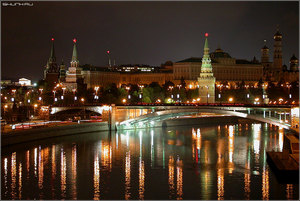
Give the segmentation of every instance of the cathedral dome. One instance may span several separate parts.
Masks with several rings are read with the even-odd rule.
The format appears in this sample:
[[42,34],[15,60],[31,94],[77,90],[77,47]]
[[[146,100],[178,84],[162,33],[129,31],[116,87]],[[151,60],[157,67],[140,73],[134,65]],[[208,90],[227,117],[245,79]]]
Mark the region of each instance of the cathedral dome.
[[210,53],[210,57],[213,59],[222,58],[232,58],[228,53],[223,51],[223,50],[219,48],[215,50],[215,52]]

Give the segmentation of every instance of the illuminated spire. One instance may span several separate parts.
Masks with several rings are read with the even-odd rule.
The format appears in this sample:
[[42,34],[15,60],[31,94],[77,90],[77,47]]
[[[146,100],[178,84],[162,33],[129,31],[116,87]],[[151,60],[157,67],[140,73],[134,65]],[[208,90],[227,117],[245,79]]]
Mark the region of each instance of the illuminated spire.
[[71,67],[77,67],[79,66],[79,62],[77,52],[76,43],[77,41],[74,37],[73,41],[74,45],[73,46],[73,50],[71,63]]
[[54,47],[54,38],[51,38],[52,43],[51,48],[50,56],[48,62],[51,63],[56,62],[55,52]]
[[205,41],[204,50],[204,54],[202,59],[201,72],[212,72],[212,68],[211,61],[209,54],[208,38],[208,33],[205,33]]
[[77,41],[74,37],[73,42],[74,43],[73,48],[72,61],[70,62],[78,62],[77,50],[76,45],[76,43]]

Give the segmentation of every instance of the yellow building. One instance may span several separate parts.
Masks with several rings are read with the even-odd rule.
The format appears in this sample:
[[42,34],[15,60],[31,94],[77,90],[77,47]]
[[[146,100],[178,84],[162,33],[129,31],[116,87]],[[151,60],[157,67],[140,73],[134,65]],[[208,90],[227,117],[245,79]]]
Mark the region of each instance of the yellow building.
[[[234,85],[238,82],[242,82],[243,81],[247,84],[254,84],[258,82],[263,76],[263,66],[255,61],[250,61],[239,59],[232,58],[229,54],[223,51],[222,49],[218,48],[214,52],[210,53],[210,58],[211,58],[213,74],[216,79],[216,82],[219,83],[225,81],[229,83]],[[179,80],[183,78],[187,84],[193,86],[197,85],[197,77],[199,76],[201,69],[201,58],[192,57],[187,59],[174,63],[173,68],[174,81]]]

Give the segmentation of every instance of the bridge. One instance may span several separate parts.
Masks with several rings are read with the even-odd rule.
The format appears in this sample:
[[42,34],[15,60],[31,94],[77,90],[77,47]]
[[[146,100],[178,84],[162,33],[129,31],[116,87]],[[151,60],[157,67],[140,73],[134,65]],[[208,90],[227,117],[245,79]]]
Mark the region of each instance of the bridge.
[[220,114],[222,115],[235,116],[271,124],[282,127],[289,130],[292,127],[291,122],[291,107],[289,106],[280,107],[268,106],[248,106],[232,105],[228,106],[220,105],[174,105],[170,106],[166,105],[162,105],[120,106],[103,106],[97,105],[99,106],[88,106],[66,107],[51,107],[50,115],[52,115],[57,113],[76,109],[87,110],[101,114],[104,121],[108,121],[112,129],[129,129],[153,127],[157,127],[162,126],[164,121],[172,118],[177,117],[202,113]]

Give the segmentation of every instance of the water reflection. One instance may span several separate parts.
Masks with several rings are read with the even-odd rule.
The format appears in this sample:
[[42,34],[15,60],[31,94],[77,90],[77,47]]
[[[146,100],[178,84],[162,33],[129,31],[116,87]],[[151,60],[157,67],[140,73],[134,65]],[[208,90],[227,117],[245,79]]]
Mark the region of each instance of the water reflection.
[[55,183],[56,169],[56,158],[55,154],[56,152],[55,147],[57,146],[53,145],[52,144],[52,148],[51,153],[52,151],[51,160],[51,185],[52,199],[56,198],[55,197],[55,186],[54,181]]
[[173,156],[169,156],[168,171],[168,175],[169,191],[169,199],[172,199],[172,197],[174,193],[175,186],[174,185],[174,160]]
[[[49,141],[16,152],[4,153],[2,159],[2,198],[7,199],[92,199],[96,200],[103,199],[132,199],[136,200],[153,199],[204,199],[225,200],[234,198],[243,199],[298,199],[298,185],[292,184],[284,185],[278,184],[266,161],[266,151],[282,149],[285,130],[273,128],[271,133],[268,125],[267,130],[259,124],[241,124],[231,125],[227,124],[207,127],[187,127],[159,129],[129,130],[116,134],[109,138],[106,133],[91,133],[74,137],[62,138],[60,144],[54,141],[49,145]],[[279,189],[277,193],[272,193],[272,189]]]
[[[43,161],[44,153],[41,149],[41,146],[39,146],[38,167],[38,186],[40,190],[42,190],[43,186],[43,178],[44,174],[43,176],[44,170]],[[40,196],[41,200],[43,198],[43,194],[42,191],[41,191]]]
[[178,157],[177,161],[177,165],[176,163],[177,167],[177,200],[182,200],[183,192],[183,173],[182,169],[183,164],[182,159],[181,161]]
[[94,198],[92,199],[96,200],[99,200],[100,198],[100,176],[99,159],[98,153],[97,151],[95,155],[94,166]]
[[66,156],[64,151],[62,147],[61,149],[61,173],[60,171],[61,177],[61,196],[62,198],[66,198]]
[[77,198],[77,149],[76,144],[73,144],[72,149],[72,176],[71,180],[72,179],[71,183],[72,187],[71,186],[72,190],[72,200],[76,200]]
[[11,189],[12,199],[17,199],[16,184],[16,176],[17,172],[16,159],[16,152],[14,152],[13,154],[12,152],[11,161],[11,181],[12,179],[11,185]]
[[19,187],[18,192],[19,190],[19,199],[23,198],[22,197],[22,165],[23,164],[19,163],[19,182],[18,183]]
[[126,200],[130,199],[130,187],[131,171],[131,166],[130,155],[130,151],[128,151],[126,152],[125,165],[125,198]]
[[8,163],[7,165],[8,161],[7,158],[4,158],[4,164],[3,162],[4,166],[4,182],[5,190],[5,194],[4,194],[6,198],[8,191],[8,177],[7,179],[8,175]]

